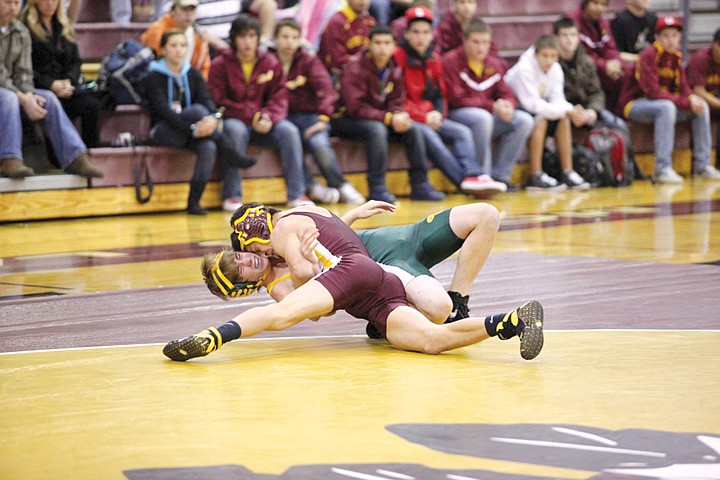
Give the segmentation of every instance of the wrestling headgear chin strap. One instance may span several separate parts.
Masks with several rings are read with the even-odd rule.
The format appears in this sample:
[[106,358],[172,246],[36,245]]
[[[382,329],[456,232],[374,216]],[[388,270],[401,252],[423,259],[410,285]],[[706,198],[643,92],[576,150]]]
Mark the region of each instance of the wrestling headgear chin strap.
[[273,230],[270,212],[263,206],[248,208],[243,215],[233,222],[234,231],[239,241],[240,247],[244,252],[246,246],[254,242],[265,244],[270,244],[270,235]]
[[222,272],[220,266],[220,262],[225,251],[221,251],[215,256],[213,265],[211,268],[211,273],[213,280],[223,294],[227,297],[235,298],[236,297],[247,296],[257,291],[262,285],[267,274],[262,278],[254,282],[249,281],[245,282],[235,283],[231,282]]

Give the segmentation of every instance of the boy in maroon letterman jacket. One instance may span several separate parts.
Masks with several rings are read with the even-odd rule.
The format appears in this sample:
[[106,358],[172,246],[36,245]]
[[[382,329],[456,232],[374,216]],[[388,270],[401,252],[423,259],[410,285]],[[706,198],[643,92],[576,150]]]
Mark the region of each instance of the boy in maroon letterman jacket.
[[643,50],[636,65],[635,75],[626,80],[619,101],[619,113],[634,122],[654,124],[655,159],[655,176],[658,182],[680,184],[683,180],[672,167],[672,152],[674,147],[675,121],[692,121],[693,148],[693,170],[696,175],[712,180],[720,180],[720,172],[710,164],[711,139],[709,110],[707,102],[699,96],[692,93],[687,81],[685,71],[682,65],[682,56],[679,49],[682,35],[682,22],[670,16],[659,17],[656,27],[655,42]]
[[[710,46],[699,50],[692,57],[687,66],[687,70],[688,82],[694,93],[704,99],[708,104],[710,108],[712,118],[718,120],[718,137],[720,140],[720,27],[714,32],[713,41]],[[716,148],[716,167],[720,166],[720,148]]]
[[328,72],[318,57],[301,48],[301,27],[292,17],[277,21],[274,32],[275,54],[281,62],[286,78],[285,84],[289,96],[288,119],[299,129],[305,148],[310,152],[327,182],[327,187],[315,181],[307,168],[305,168],[305,178],[310,198],[321,203],[335,203],[339,201],[352,204],[362,204],[366,200],[344,177],[329,139],[330,128],[329,123],[339,96],[333,86]]
[[391,27],[377,24],[370,30],[370,46],[349,59],[340,82],[342,106],[332,124],[333,132],[338,136],[364,142],[366,146],[368,165],[367,179],[371,199],[393,203],[397,200],[386,188],[386,170],[388,158],[388,140],[400,140],[404,145],[410,165],[411,199],[437,201],[444,199],[445,195],[434,190],[428,181],[425,143],[421,132],[404,108],[405,89],[402,70],[394,63],[393,54],[396,47]]
[[[287,204],[288,208],[311,203],[305,195],[306,188],[303,167],[302,141],[298,129],[286,119],[288,110],[288,97],[282,65],[275,55],[258,51],[260,24],[255,18],[242,14],[233,21],[230,31],[231,48],[214,59],[211,65],[208,83],[210,93],[217,106],[225,108],[225,122],[243,132],[242,140],[235,148],[244,153],[249,143],[279,149],[287,192]],[[222,192],[223,208],[232,212],[242,204],[239,170],[236,187]],[[229,184],[226,178],[225,185]]]
[[367,11],[371,0],[347,0],[347,6],[339,11],[330,18],[321,36],[318,55],[332,75],[336,77],[342,73],[344,66],[351,56],[363,49],[369,44],[369,31],[377,22]]

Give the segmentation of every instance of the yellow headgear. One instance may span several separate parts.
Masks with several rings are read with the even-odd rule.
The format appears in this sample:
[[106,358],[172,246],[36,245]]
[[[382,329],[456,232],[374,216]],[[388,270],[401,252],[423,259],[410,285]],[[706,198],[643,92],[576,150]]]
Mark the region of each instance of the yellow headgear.
[[223,294],[227,297],[235,298],[236,297],[247,296],[257,291],[262,285],[267,274],[260,280],[252,282],[251,281],[236,283],[231,282],[222,272],[220,266],[220,262],[225,251],[219,253],[215,256],[213,265],[211,268],[211,273],[213,280]]

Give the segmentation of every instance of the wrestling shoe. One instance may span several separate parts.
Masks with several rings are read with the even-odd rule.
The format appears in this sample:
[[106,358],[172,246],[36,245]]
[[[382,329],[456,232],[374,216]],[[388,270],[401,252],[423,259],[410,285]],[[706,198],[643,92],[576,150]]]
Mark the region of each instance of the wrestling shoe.
[[372,323],[368,322],[366,326],[366,332],[367,336],[371,339],[381,339],[385,338],[379,331]]
[[530,360],[536,357],[542,349],[544,341],[543,330],[544,313],[542,305],[537,300],[532,300],[510,313],[516,314],[519,320],[518,328],[520,340],[520,353],[522,358],[526,360]]
[[451,323],[469,317],[469,310],[468,305],[469,295],[463,296],[459,293],[454,291],[448,291],[448,295],[449,295],[452,301],[453,305],[452,310],[449,316],[444,323]]
[[163,350],[163,354],[172,360],[182,362],[186,361],[192,358],[205,356],[215,351],[222,346],[222,337],[216,328],[212,327],[197,334],[177,340],[173,340],[166,345]]

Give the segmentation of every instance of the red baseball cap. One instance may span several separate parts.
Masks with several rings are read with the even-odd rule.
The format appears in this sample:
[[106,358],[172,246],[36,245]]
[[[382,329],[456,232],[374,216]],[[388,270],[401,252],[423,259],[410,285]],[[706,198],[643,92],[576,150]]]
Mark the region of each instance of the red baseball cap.
[[658,33],[662,30],[666,28],[676,28],[679,30],[683,30],[682,22],[678,19],[674,17],[670,16],[663,16],[658,18],[655,29],[655,32]]
[[432,11],[425,7],[419,6],[414,6],[416,7],[411,7],[406,10],[405,14],[408,24],[416,20],[423,20],[432,23],[433,21],[433,15]]

